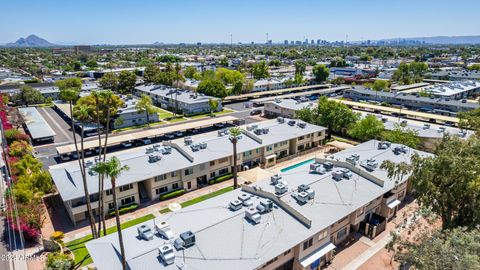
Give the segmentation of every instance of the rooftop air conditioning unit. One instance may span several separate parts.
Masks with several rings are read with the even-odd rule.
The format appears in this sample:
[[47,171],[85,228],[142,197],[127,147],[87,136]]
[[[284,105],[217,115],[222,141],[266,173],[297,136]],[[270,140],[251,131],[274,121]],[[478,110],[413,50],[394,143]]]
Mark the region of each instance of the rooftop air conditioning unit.
[[343,177],[347,179],[351,179],[353,176],[352,172],[348,169],[347,168],[343,168],[342,170],[341,168],[341,171],[343,175]]
[[195,234],[193,232],[189,231],[185,232],[180,234],[180,238],[184,241],[184,247],[188,248],[194,245],[196,240],[195,238]]
[[234,200],[230,202],[229,207],[232,211],[236,211],[241,209],[243,205],[242,201],[238,200]]
[[295,120],[289,120],[288,123],[288,125],[293,126],[297,123],[296,122]]
[[138,227],[137,228],[138,236],[142,239],[147,240],[145,241],[153,240],[154,235],[153,232],[149,226],[145,224],[142,225]]
[[310,171],[316,173],[321,174],[325,174],[326,172],[326,171],[322,164],[320,163],[314,162],[316,163],[310,164]]
[[251,207],[253,208],[248,208],[245,212],[245,218],[251,222],[255,224],[259,224],[261,220],[261,216],[258,211],[255,208]]
[[274,174],[276,175],[271,176],[271,182],[274,186],[275,185],[279,183],[279,179],[280,181],[282,178],[282,176],[278,174]]
[[269,128],[262,128],[261,130],[263,134],[268,134],[269,132]]
[[299,193],[300,192],[303,192],[310,189],[310,187],[308,185],[302,184],[300,185],[299,185],[297,189]]
[[193,139],[189,136],[188,136],[184,138],[184,143],[187,145],[189,145],[193,143]]
[[399,146],[396,146],[393,150],[394,153],[398,155],[398,154],[403,153],[407,153],[407,147],[403,145]]
[[256,135],[261,135],[262,133],[262,129],[255,129],[254,132]]
[[283,194],[287,192],[287,186],[283,185],[285,184],[280,183],[276,185],[275,186],[275,192],[278,196],[279,195]]
[[355,165],[359,162],[358,161],[355,157],[351,156],[347,157],[346,156],[346,161],[351,164],[354,165]]
[[378,162],[374,159],[369,159],[363,164],[363,168],[364,167],[368,170],[372,171],[376,169],[378,165]]
[[164,154],[170,154],[172,152],[172,148],[169,146],[165,146],[161,149],[161,153]]
[[429,129],[430,128],[430,124],[424,124],[423,127],[423,129]]
[[273,210],[273,202],[271,200],[267,199],[268,200],[263,200],[259,202],[261,203],[257,205],[256,209],[257,209],[259,213],[264,214],[262,213],[267,213]]
[[286,120],[282,117],[277,117],[277,122],[280,123],[284,123],[285,121]]
[[308,192],[296,192],[294,196],[297,201],[303,204],[308,202],[309,198],[308,194],[306,193]]
[[175,236],[168,223],[164,221],[163,221],[159,223],[161,224],[155,224],[155,231],[162,237],[167,240],[172,240],[174,237]]
[[336,169],[338,170],[335,170],[332,172],[332,176],[334,180],[338,180],[336,181],[342,180],[343,176],[343,171],[342,173],[341,169]]
[[170,244],[165,244],[158,249],[159,251],[159,255],[161,259],[161,260],[164,264],[165,265],[169,265],[173,264],[175,260],[175,256],[173,246]]
[[302,122],[300,122],[296,125],[301,128],[302,128],[302,129],[306,127],[306,123]]
[[153,154],[149,155],[149,162],[152,163],[156,162],[161,160],[161,156]]
[[155,149],[153,148],[155,147],[147,147],[145,150],[146,154],[148,154],[153,153]]
[[247,206],[248,207],[252,205],[253,205],[253,203],[251,199],[250,195],[246,194],[247,193],[242,193],[242,194],[238,196],[238,200],[242,202],[243,206]]
[[326,161],[328,162],[324,162],[323,166],[327,171],[331,171],[332,170],[334,166],[333,163]]
[[378,147],[379,150],[384,150],[389,148],[391,144],[390,142],[379,142]]
[[203,141],[199,143],[200,150],[201,149],[206,149],[207,147],[207,143]]
[[194,152],[199,150],[200,148],[199,144],[193,144],[190,146],[192,151],[194,151]]

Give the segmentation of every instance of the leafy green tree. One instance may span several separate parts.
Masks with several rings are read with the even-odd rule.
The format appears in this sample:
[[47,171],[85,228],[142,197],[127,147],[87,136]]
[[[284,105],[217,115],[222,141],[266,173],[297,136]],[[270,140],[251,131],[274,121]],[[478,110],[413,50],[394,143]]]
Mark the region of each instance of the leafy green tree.
[[141,97],[138,101],[136,105],[136,109],[138,113],[145,113],[148,127],[150,124],[150,115],[155,113],[157,112],[157,108],[153,105],[153,102],[150,96],[144,94],[143,93]]
[[132,93],[135,87],[136,83],[136,76],[134,72],[124,70],[119,73],[118,78],[118,89],[123,93]]
[[209,99],[210,114],[214,114],[212,113],[218,110],[218,106],[219,104],[218,100],[214,99]]
[[[336,101],[327,99],[327,97],[323,96],[319,99],[317,108],[310,109],[306,109],[302,110],[297,114],[301,120],[314,124],[327,127],[328,137],[329,139],[333,132],[343,133],[343,131],[347,129],[359,119],[359,115],[355,113],[346,105]],[[306,110],[312,110],[312,112],[306,112]]]
[[265,61],[261,61],[259,62],[254,64],[252,68],[252,74],[253,78],[257,80],[270,77],[268,66]]
[[344,67],[346,66],[346,62],[343,58],[339,57],[335,57],[331,60],[330,67]]
[[196,68],[193,66],[187,66],[184,71],[184,76],[185,78],[194,79],[196,74],[198,73]]
[[349,135],[354,138],[362,141],[366,141],[377,138],[380,136],[384,129],[384,123],[376,117],[372,115],[365,116],[366,117],[352,125],[352,126],[348,131]]
[[153,64],[152,64],[145,66],[144,74],[144,78],[146,82],[155,82],[155,81],[161,72],[160,68],[157,66]]
[[319,83],[326,81],[329,76],[330,72],[328,68],[324,65],[323,64],[319,64],[314,66],[312,71],[315,78],[315,81]]
[[24,85],[20,88],[20,92],[16,95],[14,99],[18,101],[20,103],[24,104],[28,107],[31,104],[35,104],[42,103],[44,102],[44,98],[42,94],[37,90],[28,85]]
[[218,80],[204,80],[198,85],[197,90],[198,93],[202,93],[206,95],[222,98],[226,97],[228,94],[228,92],[223,83]]
[[437,231],[433,233],[420,233],[418,237],[414,241],[400,240],[397,248],[398,252],[395,255],[395,259],[403,265],[407,265],[415,269],[430,269],[434,270],[453,269],[480,269],[480,229],[466,230],[462,228],[455,228],[455,229],[443,231]]
[[417,131],[412,129],[404,128],[400,125],[396,124],[393,130],[387,130],[383,131],[381,135],[382,139],[393,143],[397,143],[402,144],[408,146],[412,148],[417,148],[420,142]]
[[116,222],[118,236],[121,254],[122,265],[122,269],[125,270],[127,269],[126,261],[126,257],[124,245],[123,241],[122,230],[119,216],[120,216],[117,202],[116,185],[116,181],[122,173],[129,170],[129,168],[126,164],[122,166],[120,160],[116,157],[112,157],[110,160],[97,163],[93,169],[94,171],[107,177],[111,179],[111,186]]
[[79,61],[75,61],[69,64],[71,65],[71,66],[74,71],[80,71],[81,69],[81,63]]
[[57,81],[55,84],[59,89],[59,90],[63,90],[67,89],[72,88],[78,91],[80,91],[82,86],[82,82],[80,78],[68,78],[66,79]]
[[107,73],[105,73],[99,81],[99,85],[104,89],[109,89],[115,92],[116,91],[119,89],[119,78],[115,73],[111,72]]
[[244,81],[245,77],[243,74],[236,70],[232,70],[224,68],[218,68],[215,74],[216,78],[223,82],[225,84],[233,84],[238,81],[242,83]]
[[215,72],[212,70],[204,70],[201,74],[201,79],[204,80],[212,80],[216,78],[215,76]]
[[233,179],[234,184],[233,188],[237,190],[238,185],[237,168],[237,145],[239,138],[241,134],[241,129],[237,127],[233,127],[229,129],[229,138],[232,144],[233,150]]
[[372,89],[375,91],[383,91],[387,89],[388,89],[388,81],[386,80],[375,80],[373,84],[372,85]]
[[459,126],[464,129],[468,129],[475,130],[477,135],[480,136],[480,110],[479,108],[466,112],[459,113],[459,115],[460,121]]
[[296,60],[294,64],[295,66],[295,75],[303,75],[306,70],[306,64],[305,62],[301,60],[297,60],[297,62]]
[[243,84],[242,87],[242,92],[245,93],[249,93],[253,90],[254,86],[254,81],[250,79],[246,79]]
[[90,60],[86,62],[86,66],[90,68],[90,69],[94,69],[98,67],[98,65],[96,61],[94,60]]
[[269,66],[273,66],[278,67],[282,65],[282,63],[279,59],[275,59],[268,62]]
[[480,166],[480,138],[473,136],[466,140],[453,136],[446,135],[435,149],[433,156],[422,157],[417,154],[413,155],[411,163],[408,165],[404,162],[398,164],[386,163],[381,166],[388,168],[389,176],[399,171],[411,173],[410,179],[413,187],[416,192],[418,201],[422,207],[429,209],[442,219],[442,227],[444,230],[462,226],[467,227],[471,229],[477,227],[480,223],[480,187],[478,173]]

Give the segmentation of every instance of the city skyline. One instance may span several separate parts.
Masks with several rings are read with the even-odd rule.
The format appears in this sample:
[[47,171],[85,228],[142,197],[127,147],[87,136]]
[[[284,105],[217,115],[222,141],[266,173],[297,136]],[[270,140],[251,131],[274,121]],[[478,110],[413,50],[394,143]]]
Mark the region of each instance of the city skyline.
[[[22,10],[22,17],[15,13],[5,14],[0,19],[0,24],[11,26],[0,29],[0,44],[14,42],[19,38],[34,34],[56,44],[62,45],[89,44],[148,44],[156,42],[171,43],[230,43],[231,34],[233,43],[266,42],[267,37],[275,43],[281,43],[285,40],[319,39],[333,41],[354,41],[419,37],[477,35],[473,26],[480,24],[480,20],[475,14],[476,7],[480,7],[480,3],[470,0],[461,1],[470,8],[460,12],[450,12],[459,6],[456,2],[427,0],[420,3],[411,0],[387,4],[374,0],[364,1],[360,3],[348,0],[341,3],[302,1],[293,3],[286,1],[266,1],[259,3],[248,1],[232,4],[219,1],[200,2],[185,0],[173,3],[157,3],[150,1],[141,4],[119,1],[104,1],[97,3],[86,1],[80,6],[54,1],[38,3],[30,1],[9,2],[3,5],[9,10]],[[165,9],[172,12],[160,12]]]

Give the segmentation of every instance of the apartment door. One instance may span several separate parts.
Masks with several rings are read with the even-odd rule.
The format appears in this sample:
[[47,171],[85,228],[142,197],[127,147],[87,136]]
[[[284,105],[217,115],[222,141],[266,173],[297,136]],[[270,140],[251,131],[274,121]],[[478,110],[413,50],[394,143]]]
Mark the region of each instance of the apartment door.
[[208,185],[207,176],[208,175],[202,175],[204,176],[197,177],[197,188],[200,188],[204,186]]

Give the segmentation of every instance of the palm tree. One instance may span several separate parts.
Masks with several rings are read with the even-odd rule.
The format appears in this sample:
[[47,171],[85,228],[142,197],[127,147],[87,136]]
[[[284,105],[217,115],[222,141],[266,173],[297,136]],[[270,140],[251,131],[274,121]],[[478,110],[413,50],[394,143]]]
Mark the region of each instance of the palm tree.
[[238,187],[237,170],[237,143],[240,137],[241,133],[241,129],[238,127],[233,127],[229,129],[230,139],[231,142],[233,146],[233,174],[234,184],[233,188],[235,189]]
[[[95,239],[97,237],[94,219],[93,218],[93,213],[91,207],[86,178],[84,163],[80,157],[80,152],[78,148],[76,135],[74,122],[73,109],[73,103],[78,99],[79,95],[79,91],[75,88],[60,89],[60,98],[64,101],[69,103],[69,107],[71,122],[71,128],[74,141],[75,148],[82,178],[84,189],[86,201],[87,208],[92,235]],[[83,133],[82,135],[82,142],[83,140]],[[83,148],[82,150],[82,157],[83,155]]]
[[122,259],[122,266],[123,270],[126,270],[126,259],[123,240],[120,220],[119,215],[119,211],[117,203],[116,190],[116,180],[124,171],[128,171],[129,167],[126,165],[122,166],[120,160],[114,156],[110,160],[97,163],[93,169],[97,173],[105,176],[110,178],[111,182],[111,187],[115,212],[116,223],[119,242]]
[[143,94],[140,99],[137,103],[136,105],[136,109],[138,113],[144,113],[146,114],[147,126],[150,126],[150,114],[152,114],[156,112],[156,108],[153,105],[153,103],[151,97],[147,95]]

